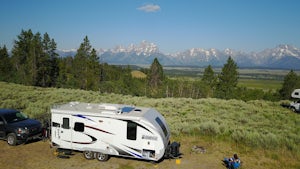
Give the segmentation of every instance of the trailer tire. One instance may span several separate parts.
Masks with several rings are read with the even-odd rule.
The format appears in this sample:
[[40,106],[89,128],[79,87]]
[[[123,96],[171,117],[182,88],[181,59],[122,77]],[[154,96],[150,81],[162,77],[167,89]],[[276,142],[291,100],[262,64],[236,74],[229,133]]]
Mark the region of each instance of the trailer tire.
[[108,160],[109,159],[109,155],[108,154],[104,154],[99,152],[97,153],[96,154],[96,159],[99,161],[104,162]]
[[14,146],[18,143],[17,142],[16,134],[12,133],[9,133],[7,136],[7,142],[10,146]]
[[84,157],[88,160],[90,160],[94,159],[94,152],[90,151],[84,151],[83,153]]

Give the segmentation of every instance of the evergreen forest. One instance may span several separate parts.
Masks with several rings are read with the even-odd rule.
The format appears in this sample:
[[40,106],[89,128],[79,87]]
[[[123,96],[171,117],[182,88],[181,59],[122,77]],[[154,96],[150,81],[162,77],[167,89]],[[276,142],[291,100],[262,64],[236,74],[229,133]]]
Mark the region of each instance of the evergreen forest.
[[263,99],[272,101],[284,99],[289,99],[291,92],[296,88],[300,88],[300,77],[292,70],[286,75],[281,89],[277,91],[245,88],[247,87],[237,87],[239,77],[238,66],[230,56],[224,65],[220,74],[216,74],[210,65],[206,68],[201,79],[172,78],[165,75],[163,68],[156,57],[149,68],[140,68],[139,72],[143,76],[136,76],[133,72],[131,66],[110,65],[106,63],[102,63],[100,57],[92,46],[87,36],[85,36],[77,51],[75,56],[62,57],[57,54],[57,45],[54,39],[47,33],[42,34],[38,32],[35,33],[30,30],[22,30],[15,40],[11,52],[9,52],[5,45],[0,47],[0,81],[8,82],[30,86],[78,89],[90,91],[97,91],[101,93],[111,93],[136,96],[143,96],[151,98],[166,98],[170,97],[179,98],[195,98],[193,99],[206,98],[237,99],[246,101]]

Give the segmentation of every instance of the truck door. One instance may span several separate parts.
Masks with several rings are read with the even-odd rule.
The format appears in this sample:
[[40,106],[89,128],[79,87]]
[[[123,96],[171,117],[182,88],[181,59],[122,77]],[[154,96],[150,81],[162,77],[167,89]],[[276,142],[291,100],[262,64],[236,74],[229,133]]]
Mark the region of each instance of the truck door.
[[2,117],[0,117],[0,138],[4,138],[5,136],[5,130],[4,119],[3,121]]
[[61,142],[61,146],[64,148],[71,148],[72,146],[72,134],[71,129],[72,131],[71,124],[71,120],[70,115],[63,115],[61,119],[62,125],[60,129],[60,134],[59,132]]

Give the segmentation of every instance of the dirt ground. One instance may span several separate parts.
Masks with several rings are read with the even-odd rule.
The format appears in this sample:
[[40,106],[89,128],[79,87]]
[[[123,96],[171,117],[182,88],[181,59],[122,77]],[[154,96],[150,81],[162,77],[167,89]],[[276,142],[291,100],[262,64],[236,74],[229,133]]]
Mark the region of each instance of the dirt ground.
[[[232,155],[236,149],[225,146],[219,143],[209,143],[200,141],[193,138],[186,138],[185,144],[181,143],[181,152],[183,154],[181,159],[164,160],[159,163],[154,163],[150,162],[124,158],[112,157],[106,162],[100,162],[97,160],[86,160],[83,156],[81,152],[73,152],[69,159],[57,158],[55,149],[51,148],[49,141],[38,141],[16,146],[9,146],[6,141],[0,140],[0,168],[11,169],[86,169],[152,169],[177,169],[181,168],[188,169],[226,169],[222,164],[222,159],[227,156]],[[280,159],[270,156],[270,158],[265,157],[258,161],[257,160],[258,152],[248,152],[247,157],[243,157],[243,154],[239,153],[242,160],[242,169],[249,168],[290,168],[285,166],[280,165]],[[192,149],[193,145],[202,146],[206,149],[206,153],[193,152]],[[297,165],[292,168],[299,168],[299,163],[292,161]],[[245,152],[248,150],[242,150]]]

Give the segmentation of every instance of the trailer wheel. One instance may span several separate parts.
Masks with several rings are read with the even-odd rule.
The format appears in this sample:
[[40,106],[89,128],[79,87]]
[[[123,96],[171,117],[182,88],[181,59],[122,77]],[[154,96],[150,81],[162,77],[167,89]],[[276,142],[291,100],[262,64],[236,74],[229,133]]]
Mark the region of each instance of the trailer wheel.
[[90,160],[94,159],[94,152],[90,151],[84,151],[83,153],[84,157],[88,160]]
[[109,159],[109,155],[108,154],[104,154],[99,152],[97,153],[96,154],[96,159],[99,161],[103,162],[108,160]]
[[7,135],[7,143],[11,146],[15,146],[17,143],[17,139],[15,134],[13,133],[11,133]]

